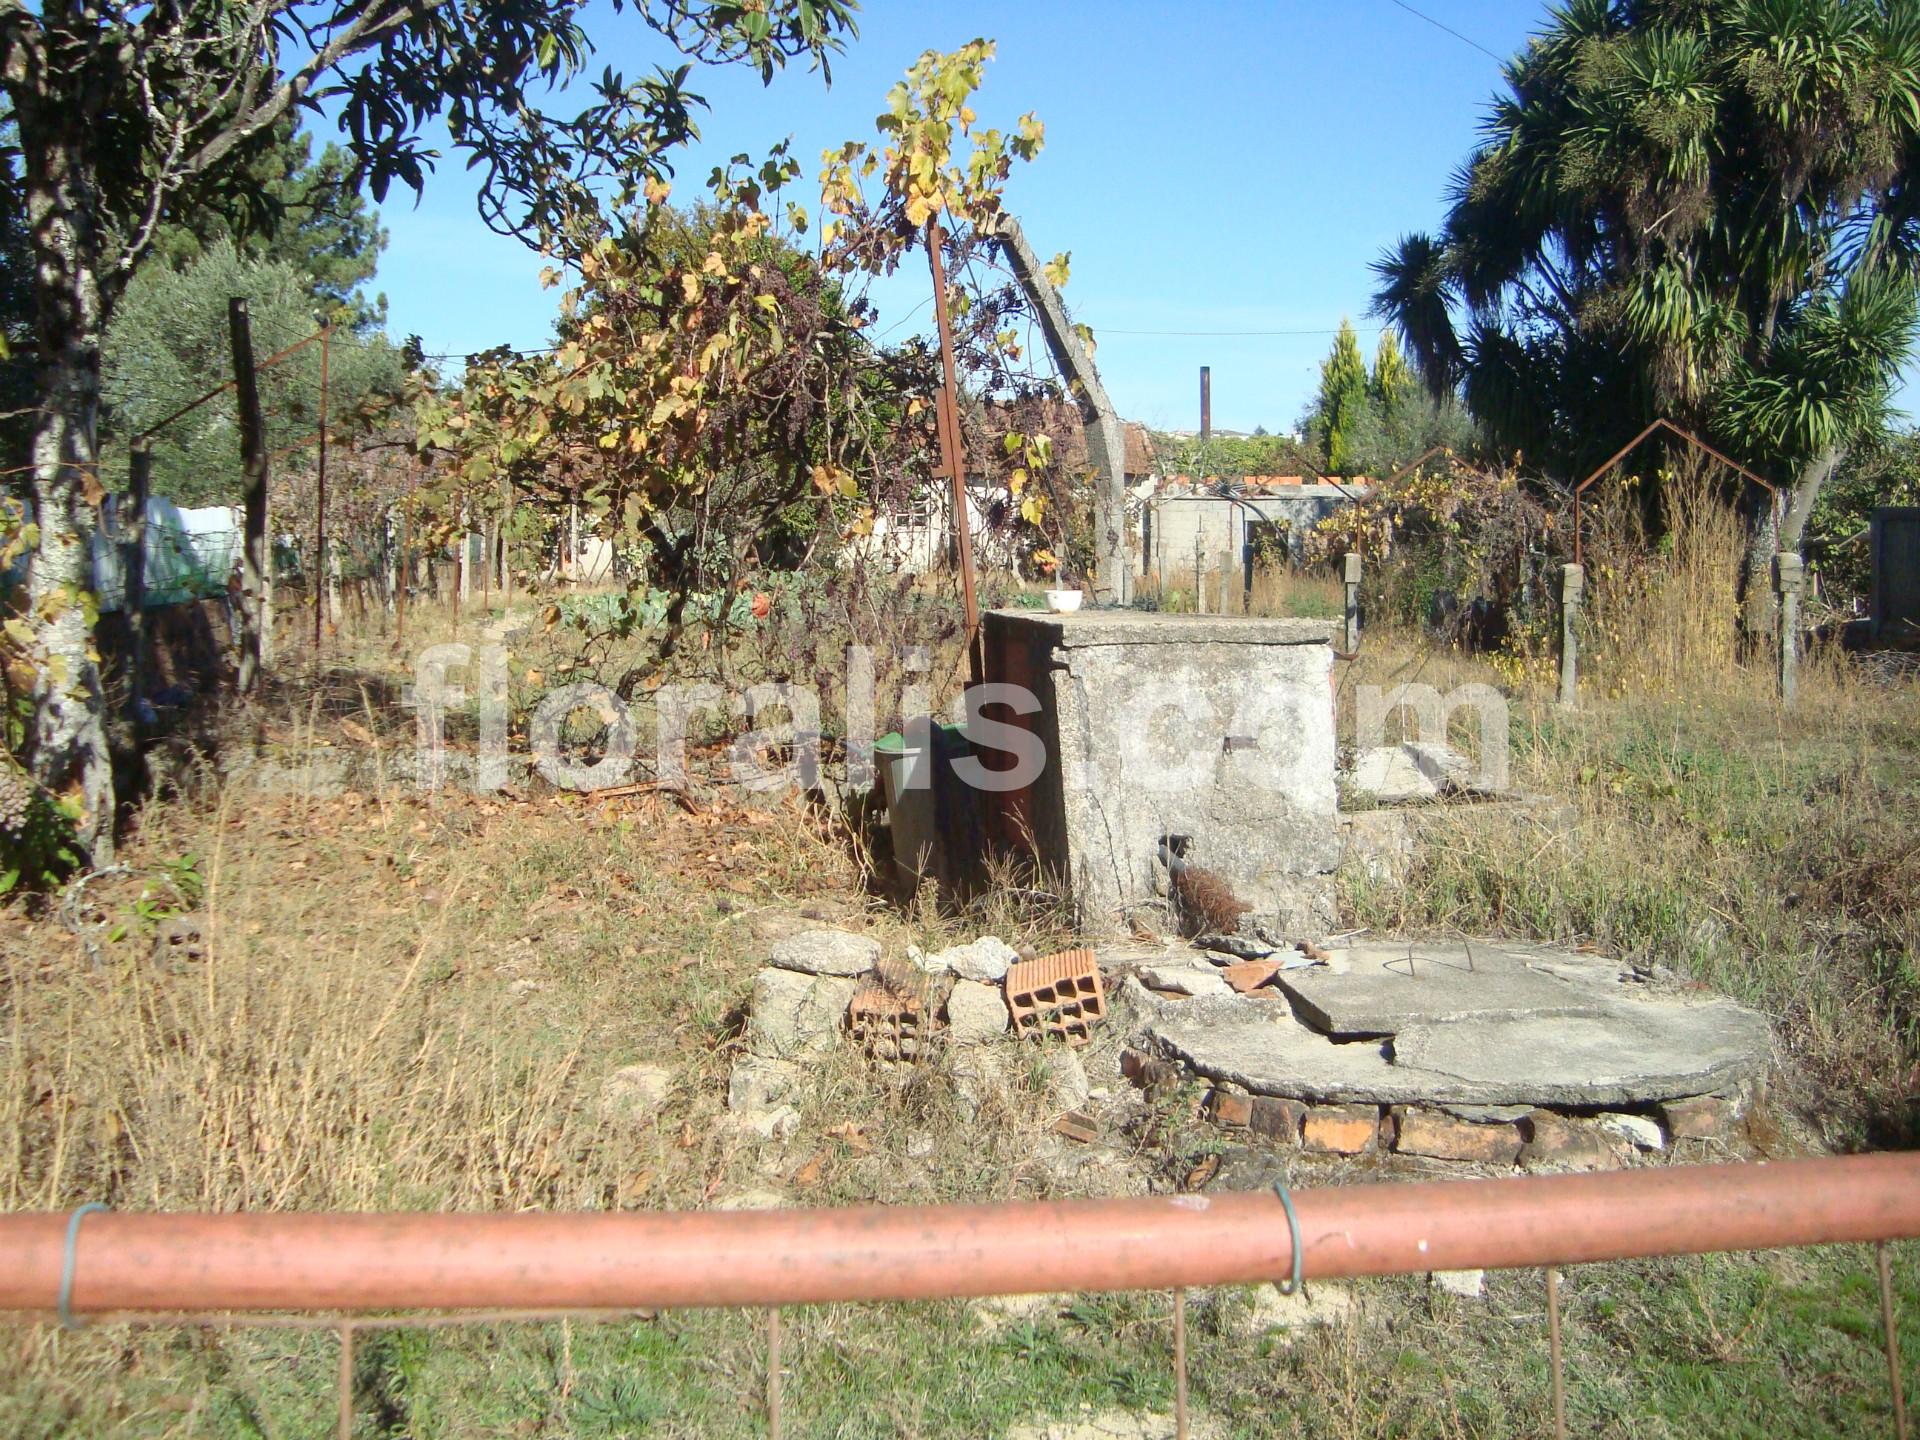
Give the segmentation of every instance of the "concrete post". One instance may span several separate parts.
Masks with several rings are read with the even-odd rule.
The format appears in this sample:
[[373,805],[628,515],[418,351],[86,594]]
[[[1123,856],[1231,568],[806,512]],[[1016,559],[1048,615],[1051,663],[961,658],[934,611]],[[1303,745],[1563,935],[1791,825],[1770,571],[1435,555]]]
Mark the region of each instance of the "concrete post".
[[337,539],[329,538],[325,547],[326,571],[326,598],[327,614],[337,633],[342,621],[343,560]]
[[1343,575],[1345,598],[1345,629],[1344,648],[1348,654],[1357,653],[1360,643],[1360,604],[1359,597],[1363,564],[1362,558],[1358,553],[1350,552],[1343,557]]
[[1561,645],[1558,701],[1561,706],[1571,709],[1577,705],[1577,628],[1584,588],[1584,566],[1568,563],[1562,568]]
[[1800,603],[1804,588],[1804,568],[1802,558],[1795,552],[1778,552],[1774,560],[1774,582],[1779,601],[1779,693],[1783,706],[1794,703],[1797,685],[1797,645]]

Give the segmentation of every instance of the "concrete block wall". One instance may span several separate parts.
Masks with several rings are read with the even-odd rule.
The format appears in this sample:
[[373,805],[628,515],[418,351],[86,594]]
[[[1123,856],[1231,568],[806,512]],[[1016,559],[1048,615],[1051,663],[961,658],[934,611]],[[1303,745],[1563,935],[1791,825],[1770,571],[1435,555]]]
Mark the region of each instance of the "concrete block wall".
[[1255,914],[1291,933],[1323,932],[1331,923],[1331,873],[1340,858],[1331,680],[1333,627],[1326,622],[1101,610],[1066,616],[1004,610],[986,615],[987,679],[1025,686],[1039,702],[1039,713],[1017,719],[992,706],[986,715],[1019,724],[1038,737],[1047,757],[1040,776],[1019,792],[987,796],[989,837],[1002,849],[1026,853],[1068,890],[1087,934],[1121,933],[1135,908],[1155,906],[1163,879],[1158,859],[1163,836],[1186,836],[1186,859],[1223,877]]

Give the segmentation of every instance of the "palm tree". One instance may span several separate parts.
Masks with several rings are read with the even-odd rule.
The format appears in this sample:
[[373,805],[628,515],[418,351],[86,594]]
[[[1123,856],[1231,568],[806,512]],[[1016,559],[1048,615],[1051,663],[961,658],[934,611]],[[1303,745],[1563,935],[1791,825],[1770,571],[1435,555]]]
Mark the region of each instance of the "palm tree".
[[1398,326],[1425,381],[1439,392],[1457,387],[1495,443],[1573,479],[1655,415],[1672,415],[1764,472],[1792,479],[1791,502],[1778,536],[1757,516],[1755,552],[1797,546],[1821,485],[1850,446],[1882,428],[1891,386],[1912,346],[1920,252],[1920,0],[1570,0],[1502,73],[1507,91],[1490,103],[1481,142],[1451,182],[1449,211],[1439,236],[1410,235],[1379,259],[1374,311]]

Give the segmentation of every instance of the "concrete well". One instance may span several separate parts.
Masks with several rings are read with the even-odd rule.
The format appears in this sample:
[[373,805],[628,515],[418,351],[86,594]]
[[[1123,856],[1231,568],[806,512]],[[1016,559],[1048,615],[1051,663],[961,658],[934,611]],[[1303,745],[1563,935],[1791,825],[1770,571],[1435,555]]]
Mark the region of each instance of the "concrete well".
[[[1296,934],[1324,930],[1331,921],[1330,877],[1341,851],[1336,798],[1331,623],[1317,621],[1096,610],[1067,615],[995,610],[984,617],[987,680],[1024,687],[1038,702],[1037,712],[1018,716],[1002,703],[984,707],[985,718],[1019,726],[1038,738],[1046,760],[1039,776],[1020,788],[986,796],[989,838],[1002,851],[1025,854],[1069,893],[1087,934],[1118,933],[1133,908],[1155,903],[1165,887],[1159,857],[1163,837],[1183,837],[1185,860],[1220,875],[1258,917]],[[1011,769],[1014,757],[1003,751],[986,757],[990,769]]]

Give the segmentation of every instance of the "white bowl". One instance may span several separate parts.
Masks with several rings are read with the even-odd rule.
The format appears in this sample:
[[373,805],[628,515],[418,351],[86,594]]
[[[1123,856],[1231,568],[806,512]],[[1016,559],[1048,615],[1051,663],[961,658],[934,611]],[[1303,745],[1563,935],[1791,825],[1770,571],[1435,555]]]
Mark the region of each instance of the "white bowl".
[[1077,589],[1070,590],[1049,590],[1045,592],[1048,609],[1055,613],[1072,613],[1080,610],[1084,599],[1083,591]]

